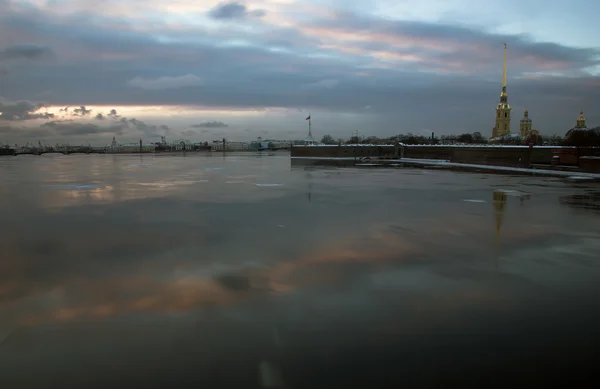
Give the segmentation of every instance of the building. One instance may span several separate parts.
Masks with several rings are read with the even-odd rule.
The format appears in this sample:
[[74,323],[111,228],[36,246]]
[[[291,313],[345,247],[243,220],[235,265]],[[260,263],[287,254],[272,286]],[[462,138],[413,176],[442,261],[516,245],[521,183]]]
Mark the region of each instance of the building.
[[524,111],[524,116],[520,121],[520,135],[522,138],[526,138],[532,130],[532,121],[529,117],[528,113],[528,109]]
[[187,140],[178,140],[180,141],[175,141],[171,142],[170,147],[171,150],[180,151],[190,151],[194,150],[194,144],[191,142]]
[[257,140],[250,142],[249,149],[260,150],[270,150],[287,149],[291,148],[295,141],[287,140],[264,140],[260,137],[258,137]]
[[507,80],[507,46],[505,42],[504,47],[504,52],[503,75],[502,88],[500,97],[500,101],[496,108],[495,126],[492,132],[492,138],[496,138],[508,135],[510,134],[511,110],[508,100],[506,88]]
[[213,141],[211,147],[211,151],[229,151],[246,150],[249,148],[249,144],[245,142],[229,142],[224,139],[221,141]]
[[576,126],[572,128],[566,133],[564,141],[564,145],[579,146],[600,146],[600,127],[592,128],[587,128],[586,121],[582,109],[576,121]]
[[150,153],[155,152],[156,148],[156,144],[144,144],[140,138],[139,143],[135,143],[117,144],[115,137],[113,137],[112,141],[110,146],[106,149],[108,153]]
[[260,140],[256,140],[249,143],[249,149],[260,150],[262,150],[273,149],[274,147],[273,143],[267,140],[265,141]]
[[578,131],[583,131],[587,130],[586,119],[585,119],[583,110],[581,110],[579,115],[576,121],[576,126],[569,131],[571,131],[576,130],[574,131],[580,130]]

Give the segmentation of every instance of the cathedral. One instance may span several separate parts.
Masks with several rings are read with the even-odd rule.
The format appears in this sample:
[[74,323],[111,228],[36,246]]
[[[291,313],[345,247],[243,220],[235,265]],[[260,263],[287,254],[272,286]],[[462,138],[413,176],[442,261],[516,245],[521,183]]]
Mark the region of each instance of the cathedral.
[[[497,138],[511,136],[511,108],[508,102],[507,87],[507,45],[505,42],[504,47],[503,76],[502,81],[502,88],[500,97],[500,101],[497,105],[496,110],[495,126],[493,129],[491,138]],[[524,116],[520,121],[519,134],[515,134],[524,139],[531,134],[540,134],[537,130],[532,130],[532,121],[529,117],[529,112],[525,109]]]

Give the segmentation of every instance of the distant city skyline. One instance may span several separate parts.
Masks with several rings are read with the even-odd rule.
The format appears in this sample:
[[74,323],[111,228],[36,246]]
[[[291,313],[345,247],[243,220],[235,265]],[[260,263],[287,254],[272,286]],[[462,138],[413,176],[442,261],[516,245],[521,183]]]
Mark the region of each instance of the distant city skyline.
[[275,139],[304,139],[309,132],[305,117],[311,113],[313,136],[319,141],[324,134],[346,139],[357,133],[385,137],[407,132],[428,136],[479,132],[488,137],[494,125],[495,108],[499,100],[502,77],[503,41],[508,43],[508,92],[512,109],[513,133],[526,108],[541,135],[566,134],[583,108],[589,127],[600,126],[600,52],[595,39],[600,33],[594,17],[600,9],[600,3],[591,0],[486,2],[461,0],[436,1],[378,0],[357,4],[339,0],[157,1],[101,0],[93,8],[84,0],[0,0],[0,143],[59,142],[109,144],[113,136],[123,141],[158,142],[161,137],[207,142],[215,139],[250,140],[260,137]]

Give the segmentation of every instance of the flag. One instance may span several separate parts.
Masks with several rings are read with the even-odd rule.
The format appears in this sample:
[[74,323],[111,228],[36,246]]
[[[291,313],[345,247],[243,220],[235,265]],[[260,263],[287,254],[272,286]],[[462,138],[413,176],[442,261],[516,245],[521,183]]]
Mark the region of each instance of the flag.
[[311,119],[310,115],[304,120],[310,120]]

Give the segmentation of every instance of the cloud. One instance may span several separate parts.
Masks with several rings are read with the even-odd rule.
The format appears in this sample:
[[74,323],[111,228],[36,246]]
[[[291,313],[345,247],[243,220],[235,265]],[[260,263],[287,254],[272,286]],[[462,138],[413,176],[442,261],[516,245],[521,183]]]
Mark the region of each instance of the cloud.
[[154,138],[171,134],[171,129],[166,125],[158,125],[146,124],[145,122],[138,120],[134,118],[129,119],[122,117],[118,122],[124,127],[130,129],[134,129],[142,133],[143,136]]
[[85,106],[81,106],[78,108],[73,109],[72,114],[74,116],[89,116],[92,110],[90,109],[86,109],[86,107]]
[[50,56],[54,53],[48,47],[32,45],[20,45],[8,47],[4,49],[0,49],[0,60],[15,60],[20,59],[35,60],[45,58]]
[[[124,136],[130,138],[142,137],[147,138],[155,138],[172,133],[171,127],[164,125],[149,124],[135,118],[120,117],[116,114],[116,110],[112,109],[108,114],[98,113],[93,119],[96,123],[90,121],[89,109],[81,107],[72,111],[89,112],[85,114],[79,113],[72,113],[68,119],[63,119],[48,121],[38,125],[28,125],[14,126],[15,121],[0,123],[0,134],[16,139],[23,140],[32,138],[39,139],[68,141],[74,139],[92,139],[96,136],[101,137],[106,135],[115,136]],[[69,107],[60,109],[64,112],[69,112]]]
[[221,122],[217,121],[213,121],[211,122],[205,122],[198,124],[191,125],[191,127],[196,128],[222,128],[229,127],[228,124]]
[[24,100],[13,102],[7,100],[0,97],[0,120],[13,121],[39,119],[50,119],[54,117],[54,114],[46,112],[38,112],[43,108],[47,108],[49,105],[42,103],[35,103],[30,101]]
[[203,84],[202,79],[195,75],[191,74],[188,74],[183,76],[169,77],[161,77],[154,79],[140,77],[136,77],[128,81],[128,85],[147,90],[153,90],[176,89],[187,87],[199,86]]
[[43,124],[42,127],[49,127],[58,137],[68,137],[90,135],[99,135],[104,134],[119,135],[123,135],[124,126],[117,124],[109,126],[101,126],[91,123],[86,123],[75,121],[54,121]]
[[191,137],[197,136],[199,134],[195,131],[191,130],[186,130],[182,132],[182,135],[186,136]]
[[231,2],[227,3],[224,3],[217,6],[208,13],[212,18],[220,20],[241,19],[249,17],[260,17],[265,16],[266,12],[262,9],[258,9],[250,11],[248,11],[246,6],[242,4],[235,2]]
[[[69,7],[63,9],[30,5],[26,7],[13,2],[0,17],[4,32],[0,38],[0,47],[13,47],[17,41],[48,48],[54,53],[54,60],[41,67],[35,62],[9,68],[9,73],[2,77],[2,95],[13,101],[26,101],[49,89],[53,94],[45,97],[55,106],[143,106],[196,107],[200,110],[239,111],[264,111],[260,118],[218,116],[232,125],[231,136],[243,136],[243,127],[268,128],[275,135],[282,124],[296,123],[290,112],[296,110],[311,111],[316,117],[314,131],[326,131],[336,137],[348,136],[348,127],[368,127],[376,135],[391,135],[392,131],[416,132],[426,128],[441,134],[469,131],[489,134],[493,125],[493,110],[498,100],[502,67],[502,42],[508,42],[509,100],[514,109],[513,132],[524,109],[528,108],[542,134],[563,133],[572,126],[579,109],[587,109],[589,123],[600,123],[600,114],[590,109],[600,103],[600,79],[593,68],[598,65],[598,50],[593,47],[573,47],[555,42],[545,42],[524,33],[492,33],[506,29],[465,25],[447,19],[443,23],[379,17],[372,12],[361,12],[358,5],[348,13],[346,5],[329,9],[304,1],[291,2],[266,0],[245,3],[244,10],[259,7],[267,12],[259,19],[239,18],[241,7],[225,8],[239,11],[222,15],[238,16],[234,23],[221,23],[210,15],[227,4],[182,2],[170,3],[168,17],[162,4],[150,0],[141,12],[129,13],[135,6],[129,1],[119,2],[119,6],[89,10],[82,1],[72,0]],[[164,120],[171,127],[186,126],[177,115],[165,115]],[[304,122],[288,128],[302,135]]]
[[303,87],[310,88],[318,88],[316,89],[323,88],[330,89],[335,87],[339,84],[339,80],[333,79],[324,79],[326,80],[322,80],[312,83],[307,84]]

